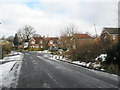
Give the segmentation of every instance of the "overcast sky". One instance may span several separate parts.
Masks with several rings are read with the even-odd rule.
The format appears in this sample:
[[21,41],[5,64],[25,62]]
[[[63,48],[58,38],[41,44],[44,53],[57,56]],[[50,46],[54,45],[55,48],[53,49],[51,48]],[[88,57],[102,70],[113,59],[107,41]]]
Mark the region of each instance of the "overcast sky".
[[77,26],[78,30],[78,32],[88,32],[92,34],[95,34],[94,22],[96,25],[97,33],[100,34],[104,26],[105,27],[117,27],[118,25],[118,14],[117,16],[118,8],[118,0],[0,0],[0,22],[3,24],[0,24],[0,37],[5,36],[5,37],[13,35],[17,32],[19,28],[21,28],[25,25],[29,25],[33,26],[38,34],[49,36],[59,36],[62,29],[63,30],[68,25],[72,23],[73,24]]

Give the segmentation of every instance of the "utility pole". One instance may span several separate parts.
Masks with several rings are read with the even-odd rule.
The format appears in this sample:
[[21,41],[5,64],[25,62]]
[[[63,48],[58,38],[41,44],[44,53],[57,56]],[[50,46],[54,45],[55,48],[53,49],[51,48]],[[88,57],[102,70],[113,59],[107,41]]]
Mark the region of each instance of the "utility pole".
[[95,22],[94,25],[96,36],[97,38],[97,32]]
[[95,21],[95,17],[94,20],[94,27],[96,36],[97,38],[97,33]]

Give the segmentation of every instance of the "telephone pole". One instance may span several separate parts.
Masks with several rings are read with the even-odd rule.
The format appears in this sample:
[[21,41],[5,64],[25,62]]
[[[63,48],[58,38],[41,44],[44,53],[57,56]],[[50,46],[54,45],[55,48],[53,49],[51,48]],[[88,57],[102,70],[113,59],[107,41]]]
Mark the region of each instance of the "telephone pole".
[[97,38],[97,32],[95,22],[94,25],[96,36]]
[[96,36],[97,38],[97,33],[95,21],[95,17],[94,20],[94,27]]

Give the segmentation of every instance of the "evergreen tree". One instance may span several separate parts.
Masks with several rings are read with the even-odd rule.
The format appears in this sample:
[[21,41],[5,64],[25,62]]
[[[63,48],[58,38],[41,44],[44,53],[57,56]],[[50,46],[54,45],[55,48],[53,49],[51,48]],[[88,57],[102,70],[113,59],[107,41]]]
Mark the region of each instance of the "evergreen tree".
[[15,34],[14,41],[13,41],[15,49],[16,48],[17,48],[19,43],[17,34]]
[[120,64],[120,41],[119,43],[115,45],[111,48],[107,50],[107,55],[105,63],[104,61],[104,66],[107,71],[120,75],[120,70],[118,68]]
[[111,64],[111,63],[114,64],[118,64],[120,61],[119,62],[120,56],[120,41],[119,43],[115,45],[107,51],[106,63]]

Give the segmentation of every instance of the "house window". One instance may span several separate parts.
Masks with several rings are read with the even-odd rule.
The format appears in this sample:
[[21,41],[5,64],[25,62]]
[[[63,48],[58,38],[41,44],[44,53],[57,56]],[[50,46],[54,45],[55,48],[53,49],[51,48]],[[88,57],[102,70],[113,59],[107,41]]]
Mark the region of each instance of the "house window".
[[40,45],[41,44],[44,42],[40,41]]
[[40,47],[43,48],[43,46]]
[[113,36],[113,40],[115,40],[116,36],[114,34]]
[[51,39],[50,44],[53,44],[53,41]]
[[107,38],[107,36],[104,36],[104,40],[108,39]]
[[39,48],[39,44],[38,46],[36,43],[35,48]]
[[31,44],[35,44],[35,42],[33,41],[31,41]]

